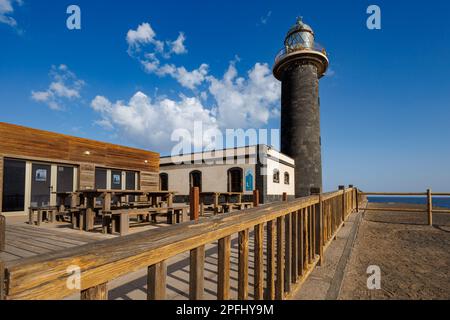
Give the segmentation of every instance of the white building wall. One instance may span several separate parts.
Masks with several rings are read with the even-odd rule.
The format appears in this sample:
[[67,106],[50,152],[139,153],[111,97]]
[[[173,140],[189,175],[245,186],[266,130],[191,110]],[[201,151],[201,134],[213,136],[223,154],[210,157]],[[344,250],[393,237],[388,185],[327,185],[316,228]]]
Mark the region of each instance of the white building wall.
[[[268,158],[267,161],[267,195],[279,195],[285,193],[288,195],[295,195],[295,179],[294,168],[270,158]],[[273,183],[273,173],[275,169],[279,169],[280,177],[279,183]],[[284,175],[286,171],[289,175],[289,183],[287,186],[284,182]]]
[[[244,194],[251,194],[255,188],[255,165],[251,164],[243,164],[239,165],[232,164],[228,165],[214,165],[192,166],[185,167],[182,165],[170,167],[160,167],[160,173],[168,173],[168,186],[170,191],[175,191],[179,195],[189,195],[190,175],[191,172],[197,170],[202,172],[202,192],[228,192],[228,171],[229,169],[238,167],[243,169],[243,186]],[[253,177],[253,186],[251,191],[246,191],[245,185],[246,174],[249,169],[252,173]]]

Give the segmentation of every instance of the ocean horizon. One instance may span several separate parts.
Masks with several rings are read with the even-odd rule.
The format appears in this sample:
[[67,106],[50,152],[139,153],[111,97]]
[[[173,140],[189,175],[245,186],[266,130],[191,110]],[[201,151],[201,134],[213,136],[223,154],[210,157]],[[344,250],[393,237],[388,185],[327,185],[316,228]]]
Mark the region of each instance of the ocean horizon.
[[[427,204],[427,197],[406,197],[390,196],[392,197],[386,196],[369,196],[368,198],[369,202],[378,203],[397,203],[420,204]],[[433,197],[433,206],[437,207],[450,208],[450,197]]]

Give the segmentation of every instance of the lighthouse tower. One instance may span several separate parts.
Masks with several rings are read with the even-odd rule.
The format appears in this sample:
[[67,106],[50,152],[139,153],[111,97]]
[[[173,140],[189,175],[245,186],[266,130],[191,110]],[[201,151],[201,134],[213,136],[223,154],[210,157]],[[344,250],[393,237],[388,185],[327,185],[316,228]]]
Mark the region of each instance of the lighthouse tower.
[[329,62],[325,50],[316,44],[313,30],[299,18],[295,24],[288,32],[285,38],[284,47],[276,57],[273,72],[274,76],[282,83],[281,112],[281,152],[295,159],[295,191],[296,197],[309,196],[311,188],[322,188],[321,138],[320,129],[320,113],[319,80],[326,72]]

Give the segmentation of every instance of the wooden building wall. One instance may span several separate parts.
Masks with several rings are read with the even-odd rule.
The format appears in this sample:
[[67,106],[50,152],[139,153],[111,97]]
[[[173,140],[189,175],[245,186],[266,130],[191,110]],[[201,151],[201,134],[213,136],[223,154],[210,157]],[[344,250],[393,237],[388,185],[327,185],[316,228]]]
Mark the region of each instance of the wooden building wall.
[[3,176],[4,164],[3,157],[0,156],[0,213],[2,209],[3,191]]
[[[158,190],[159,153],[122,146],[81,138],[10,124],[0,122],[0,146],[1,170],[3,170],[3,157],[13,157],[39,161],[65,163],[79,166],[79,184],[80,189],[94,188],[95,178],[95,167],[100,167],[134,171],[140,172],[141,180],[141,188],[147,190]],[[1,181],[3,176],[1,173],[0,177]],[[4,183],[0,183],[1,189]]]

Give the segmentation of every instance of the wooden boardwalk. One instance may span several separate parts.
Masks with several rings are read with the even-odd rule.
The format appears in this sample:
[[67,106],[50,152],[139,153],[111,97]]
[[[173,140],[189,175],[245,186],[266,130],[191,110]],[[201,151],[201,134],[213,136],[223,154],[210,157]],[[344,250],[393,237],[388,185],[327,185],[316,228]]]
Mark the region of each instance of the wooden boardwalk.
[[81,232],[66,228],[45,228],[32,226],[25,224],[6,224],[6,247],[4,252],[0,252],[0,260],[8,262],[30,257],[62,250],[87,244],[110,238],[111,236],[100,234]]

